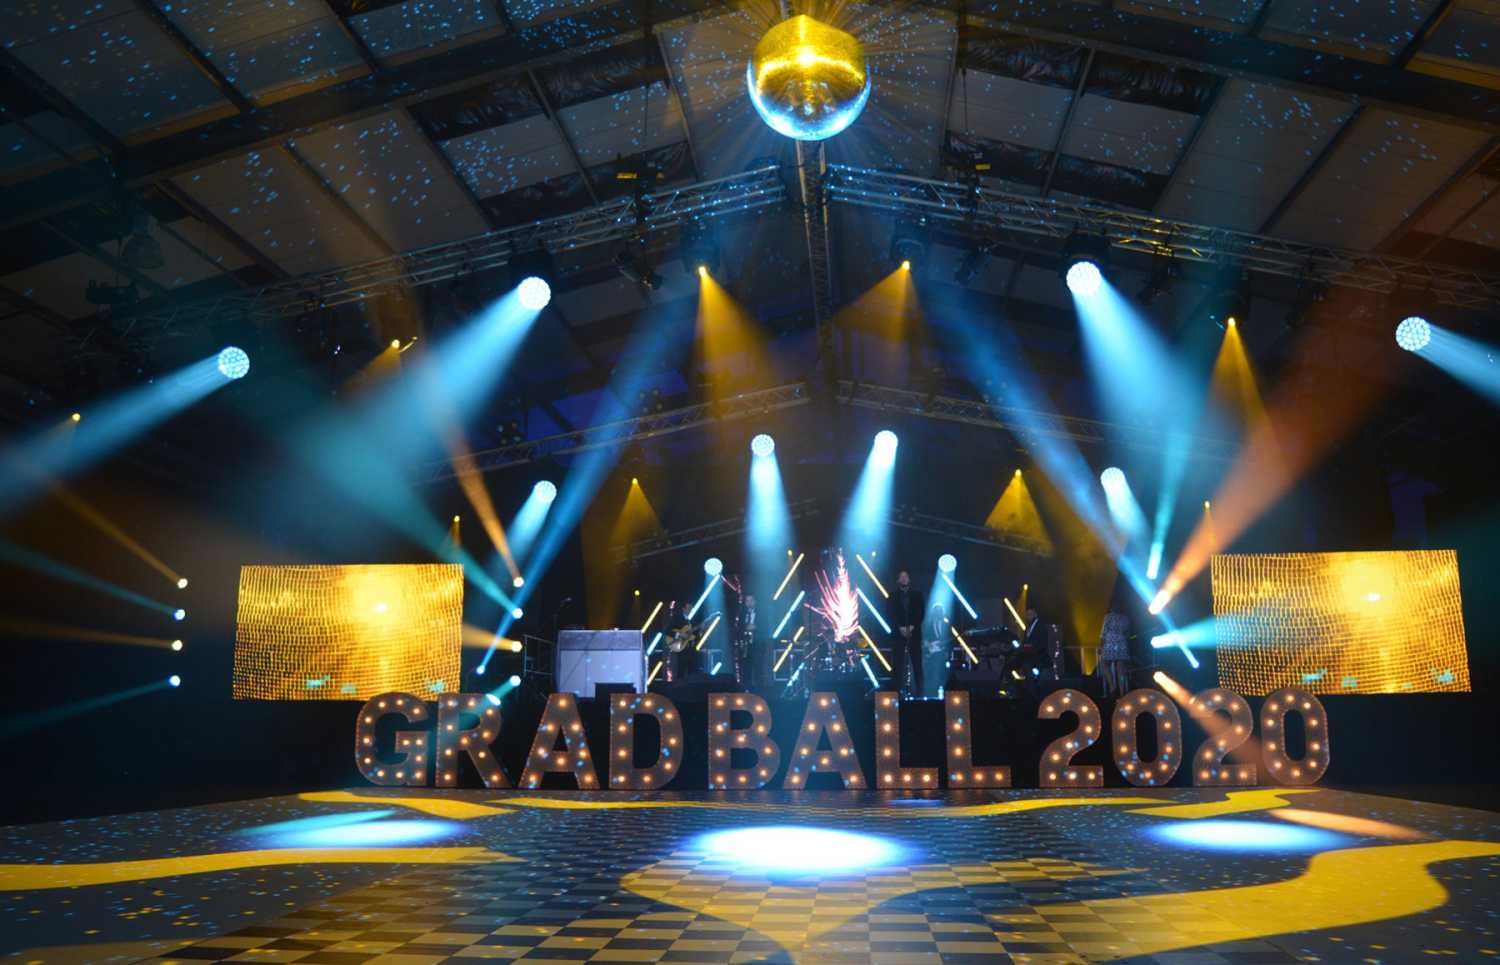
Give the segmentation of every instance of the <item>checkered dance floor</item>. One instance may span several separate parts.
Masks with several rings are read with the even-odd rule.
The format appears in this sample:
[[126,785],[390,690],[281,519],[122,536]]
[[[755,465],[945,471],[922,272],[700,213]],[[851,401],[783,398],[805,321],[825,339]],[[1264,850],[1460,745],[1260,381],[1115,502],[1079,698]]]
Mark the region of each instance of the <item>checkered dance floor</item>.
[[993,792],[905,797],[870,793],[572,794],[364,788],[0,830],[0,949],[12,962],[230,962],[411,965],[492,960],[624,962],[1059,963],[1108,961],[1206,963],[1483,961],[1500,958],[1500,824],[1494,814],[1318,789]]

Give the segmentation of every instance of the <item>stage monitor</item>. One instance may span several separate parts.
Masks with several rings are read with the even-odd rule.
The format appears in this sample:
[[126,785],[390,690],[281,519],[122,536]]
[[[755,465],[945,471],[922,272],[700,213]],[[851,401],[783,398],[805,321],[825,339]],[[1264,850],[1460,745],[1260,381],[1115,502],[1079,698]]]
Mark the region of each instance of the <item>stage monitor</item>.
[[1469,692],[1470,683],[1456,554],[1452,550],[1374,552],[1223,555],[1214,556],[1211,566],[1220,686],[1246,695],[1264,695],[1283,687],[1296,686],[1317,694]]
[[353,700],[393,691],[424,695],[460,689],[460,656],[463,606],[463,569],[458,564],[362,565],[246,565],[241,569],[233,675],[233,696],[237,699],[280,700]]

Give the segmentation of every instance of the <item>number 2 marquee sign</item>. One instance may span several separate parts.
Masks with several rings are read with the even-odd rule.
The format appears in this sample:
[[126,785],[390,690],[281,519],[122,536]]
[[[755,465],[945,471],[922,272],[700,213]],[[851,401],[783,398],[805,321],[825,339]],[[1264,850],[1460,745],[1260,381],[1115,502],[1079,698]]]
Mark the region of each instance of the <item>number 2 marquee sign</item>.
[[[1182,722],[1176,703],[1160,690],[1136,689],[1119,699],[1107,725],[1093,699],[1076,689],[1059,689],[1040,700],[1039,719],[1075,718],[1074,729],[1045,746],[1038,761],[1041,787],[1103,787],[1104,767],[1074,763],[1077,755],[1097,742],[1107,741],[1120,776],[1135,786],[1164,786],[1186,764],[1194,785],[1243,786],[1259,784],[1263,775],[1256,763],[1229,762],[1227,755],[1252,739],[1256,722],[1247,700],[1232,691],[1213,687],[1193,695],[1185,707],[1208,735],[1189,757],[1183,744]],[[457,786],[461,759],[467,757],[488,788],[513,786],[491,748],[502,726],[497,708],[482,694],[439,694],[435,726],[427,730],[428,704],[412,694],[386,693],[368,700],[356,718],[355,757],[360,772],[374,785]],[[547,773],[570,774],[580,789],[644,790],[667,786],[682,768],[683,722],[674,702],[660,694],[617,694],[610,698],[607,760],[601,771],[592,758],[574,694],[550,695],[518,780],[521,787],[538,788]],[[849,789],[869,786],[836,694],[819,692],[810,696],[783,774],[781,749],[771,737],[772,715],[766,700],[753,694],[714,693],[708,703],[708,785],[714,790],[766,788],[782,773],[782,787],[799,789],[817,772],[835,773]],[[1259,718],[1264,776],[1285,785],[1310,785],[1322,778],[1330,762],[1327,713],[1317,696],[1290,686],[1266,696]],[[947,786],[951,788],[1010,788],[1011,768],[974,761],[968,692],[950,692],[944,699]],[[875,694],[875,788],[939,787],[938,768],[903,767],[900,750],[900,700],[892,691]],[[642,716],[655,717],[661,734],[654,762],[636,766],[635,722]],[[397,729],[387,756],[377,748],[377,722],[390,714],[424,729]],[[1300,716],[1305,736],[1301,758],[1290,757],[1284,737],[1288,715]],[[1140,758],[1137,732],[1144,717],[1155,729],[1156,754],[1150,761]]]

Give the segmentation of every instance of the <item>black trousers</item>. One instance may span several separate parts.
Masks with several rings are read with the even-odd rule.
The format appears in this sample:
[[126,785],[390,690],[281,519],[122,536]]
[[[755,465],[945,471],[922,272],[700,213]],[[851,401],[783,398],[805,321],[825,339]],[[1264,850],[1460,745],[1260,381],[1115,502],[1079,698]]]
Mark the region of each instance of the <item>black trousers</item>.
[[907,668],[911,667],[912,679],[912,688],[910,692],[912,696],[920,697],[923,693],[923,661],[919,634],[914,631],[909,638],[904,638],[898,631],[892,635],[891,639],[896,658],[897,690],[904,688],[907,674]]

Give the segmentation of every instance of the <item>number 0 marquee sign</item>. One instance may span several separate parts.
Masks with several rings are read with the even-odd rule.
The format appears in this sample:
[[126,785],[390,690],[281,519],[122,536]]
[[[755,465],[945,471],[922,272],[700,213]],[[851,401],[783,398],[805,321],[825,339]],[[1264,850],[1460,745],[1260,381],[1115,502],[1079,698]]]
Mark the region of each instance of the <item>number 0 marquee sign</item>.
[[[1050,742],[1039,755],[1040,785],[1046,788],[1103,787],[1103,766],[1075,764],[1077,754],[1100,741],[1108,741],[1118,773],[1133,786],[1166,785],[1184,764],[1190,767],[1193,785],[1254,786],[1266,776],[1283,785],[1313,785],[1326,771],[1330,761],[1327,714],[1317,696],[1290,686],[1265,697],[1259,723],[1264,775],[1255,763],[1229,763],[1226,756],[1252,738],[1256,722],[1249,705],[1241,695],[1216,687],[1193,695],[1186,707],[1208,737],[1188,756],[1176,703],[1161,691],[1140,688],[1121,697],[1107,723],[1092,698],[1074,689],[1058,689],[1041,700],[1037,715],[1043,719],[1074,718],[1074,730]],[[513,786],[492,749],[502,727],[499,711],[483,694],[440,694],[435,725],[428,730],[428,705],[412,694],[386,693],[367,701],[356,720],[355,755],[360,772],[375,785],[457,786],[461,759],[466,756],[489,789]],[[591,756],[575,694],[559,693],[549,697],[518,780],[522,787],[539,788],[546,773],[570,774],[579,789],[643,790],[666,787],[682,768],[683,721],[673,701],[660,694],[617,694],[610,698],[607,760],[600,767]],[[709,694],[707,740],[709,788],[718,790],[763,788],[780,778],[784,788],[801,789],[816,772],[836,773],[846,788],[870,787],[836,694],[815,692],[809,700],[783,771],[782,750],[771,737],[772,715],[765,699],[748,693]],[[1010,788],[1011,768],[973,760],[968,692],[951,692],[944,697],[947,787],[954,788]],[[875,694],[875,788],[939,787],[938,768],[903,767],[900,750],[900,700],[893,692]],[[653,763],[638,767],[635,742],[637,718],[654,716],[661,732]],[[1283,736],[1288,715],[1300,716],[1305,737],[1300,759],[1290,758]],[[1138,751],[1138,729],[1144,717],[1155,727],[1156,757],[1143,761]],[[414,729],[397,729],[385,748],[377,737],[377,724],[386,716],[399,717]]]

